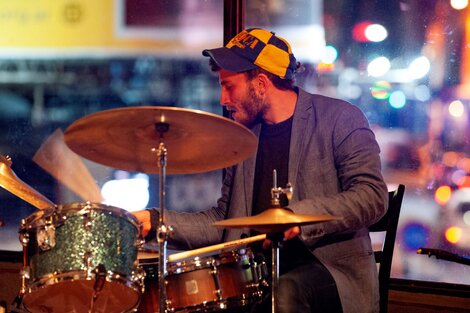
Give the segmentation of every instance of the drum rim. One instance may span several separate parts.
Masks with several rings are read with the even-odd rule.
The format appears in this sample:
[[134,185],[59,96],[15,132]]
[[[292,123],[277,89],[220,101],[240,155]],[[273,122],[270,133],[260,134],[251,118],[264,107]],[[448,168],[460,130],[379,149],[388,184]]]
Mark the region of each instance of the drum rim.
[[[171,307],[171,299],[167,306],[171,312],[180,313],[189,313],[202,311],[205,312],[211,312],[215,310],[226,309],[234,308],[247,305],[255,302],[261,299],[263,295],[263,291],[258,289],[251,294],[247,293],[243,293],[239,296],[223,298],[219,300],[209,301],[199,304],[191,305],[179,308]],[[221,303],[225,305],[225,308],[220,308]]]
[[136,227],[139,233],[141,225],[137,218],[131,213],[121,208],[110,205],[86,201],[88,202],[76,202],[57,205],[53,208],[49,208],[35,212],[22,220],[20,230],[31,229],[44,225],[39,223],[42,220],[49,217],[54,216],[54,225],[57,221],[61,221],[61,218],[66,217],[76,216],[78,212],[85,209],[92,211],[103,211],[117,217],[124,218],[135,227]]
[[[66,273],[54,274],[49,274],[42,277],[31,285],[22,290],[22,302],[25,308],[32,307],[34,303],[28,303],[29,296],[33,295],[35,291],[41,290],[41,289],[64,282],[85,281],[90,281],[95,278],[86,273],[86,271],[71,271]],[[134,281],[130,281],[124,277],[126,276],[112,273],[108,273],[106,276],[106,281],[121,284],[131,289],[136,294],[136,300],[134,304],[130,305],[126,310],[131,311],[139,306],[139,304],[142,298],[144,288],[143,277],[141,278],[142,282],[140,284],[137,279]],[[73,276],[83,277],[85,279],[78,279],[74,277],[69,278],[70,274]],[[46,280],[41,285],[39,280]],[[46,282],[51,280],[56,280],[53,282]]]
[[[211,254],[201,258],[198,256],[178,261],[170,262],[167,263],[167,270],[168,274],[172,274],[176,275],[196,270],[208,268],[212,266],[220,266],[231,263],[238,262],[247,258],[253,257],[253,253],[250,247],[245,247],[238,249],[234,249],[220,253]],[[194,264],[199,257],[198,263],[201,263],[201,265]],[[240,254],[239,251],[242,251],[243,249],[244,253]],[[209,260],[209,262],[205,262],[205,260]],[[212,263],[213,260],[216,263]]]
[[[63,282],[88,281],[95,279],[95,275],[86,270],[74,270],[76,271],[71,271],[46,274],[36,279],[31,283],[27,282],[25,294],[30,294],[37,290]],[[138,293],[142,293],[144,286],[143,279],[145,275],[140,268],[136,268],[137,273],[132,275],[121,274],[116,272],[108,271],[106,275],[106,281],[119,283],[134,290]]]

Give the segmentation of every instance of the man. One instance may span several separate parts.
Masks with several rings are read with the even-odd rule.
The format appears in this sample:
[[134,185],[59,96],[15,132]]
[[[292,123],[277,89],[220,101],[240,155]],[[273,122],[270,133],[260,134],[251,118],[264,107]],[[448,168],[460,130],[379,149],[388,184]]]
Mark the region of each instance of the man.
[[[169,245],[191,249],[224,241],[235,240],[251,232],[246,229],[228,229],[224,231],[211,226],[216,220],[255,215],[270,207],[273,170],[277,170],[278,186],[284,187],[289,181],[293,186],[293,196],[287,208],[296,214],[334,215],[338,220],[292,228],[284,233],[284,241],[280,257],[281,271],[278,296],[279,312],[377,312],[379,299],[377,271],[367,227],[379,219],[386,211],[388,195],[381,173],[378,145],[365,117],[358,108],[344,101],[312,94],[293,86],[293,77],[298,65],[287,41],[264,29],[249,29],[238,34],[225,47],[203,51],[203,55],[210,57],[211,67],[218,72],[221,86],[221,104],[229,110],[233,119],[250,128],[259,138],[257,155],[227,170],[217,207],[198,213],[180,213],[168,212],[165,223],[174,226],[175,234],[170,238]],[[158,215],[156,209],[135,213],[143,223],[145,232],[156,227]],[[269,247],[267,240],[262,247]]]

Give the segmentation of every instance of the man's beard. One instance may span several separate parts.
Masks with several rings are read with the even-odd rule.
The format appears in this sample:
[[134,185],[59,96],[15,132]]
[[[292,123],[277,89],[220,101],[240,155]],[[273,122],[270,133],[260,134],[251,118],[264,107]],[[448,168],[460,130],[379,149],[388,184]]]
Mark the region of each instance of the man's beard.
[[262,97],[258,96],[255,91],[251,84],[248,89],[246,100],[241,103],[241,107],[243,110],[245,115],[243,119],[238,121],[246,127],[250,128],[254,125],[263,121],[263,117],[266,110],[268,106]]

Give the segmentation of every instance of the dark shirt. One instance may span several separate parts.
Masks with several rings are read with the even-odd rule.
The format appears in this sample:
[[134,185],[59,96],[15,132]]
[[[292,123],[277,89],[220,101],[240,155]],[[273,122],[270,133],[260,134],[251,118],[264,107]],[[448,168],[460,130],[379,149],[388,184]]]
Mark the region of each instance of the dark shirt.
[[[277,173],[277,187],[285,188],[288,182],[288,173],[289,151],[292,123],[292,117],[287,120],[273,125],[263,124],[261,129],[257,154],[253,195],[252,214],[256,215],[272,207],[271,198],[271,190],[273,187],[273,170],[275,169]],[[312,260],[313,256],[298,237],[291,240],[283,242],[280,251],[279,261],[281,273]],[[251,246],[255,253],[263,257],[269,266],[271,263],[271,250],[265,250],[261,249],[262,241]],[[280,206],[284,207],[288,206],[288,199],[283,193],[280,198]],[[258,234],[253,230],[252,235]]]

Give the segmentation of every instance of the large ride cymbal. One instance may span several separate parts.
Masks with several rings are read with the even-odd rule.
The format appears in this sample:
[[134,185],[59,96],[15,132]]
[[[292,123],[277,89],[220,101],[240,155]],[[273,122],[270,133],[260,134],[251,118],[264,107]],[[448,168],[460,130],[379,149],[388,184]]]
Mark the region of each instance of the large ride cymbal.
[[155,107],[144,106],[120,108],[102,111],[84,117],[71,124],[64,133],[65,142],[73,151],[86,158],[101,164],[123,170],[150,173],[160,173],[157,151],[161,138],[156,125],[168,126],[168,130],[162,134],[162,139],[167,151],[167,157],[166,172],[170,174],[187,174],[204,172],[228,167],[246,159],[255,153],[257,144],[257,138],[250,130],[238,123],[221,116],[201,111],[171,107]]
[[328,215],[314,215],[296,214],[288,210],[281,208],[270,208],[257,215],[246,217],[234,218],[215,222],[213,225],[217,227],[228,228],[247,228],[266,233],[280,232],[295,226],[299,226],[335,220],[339,218]]

